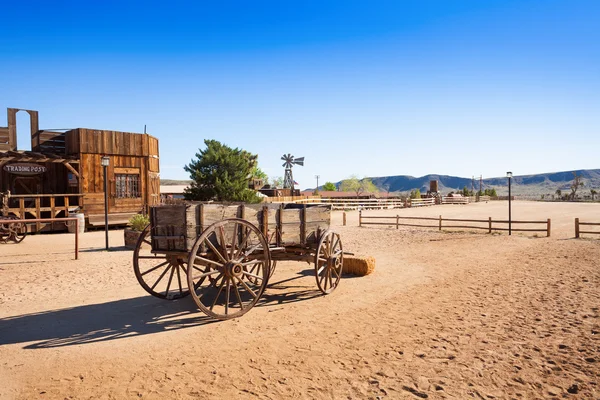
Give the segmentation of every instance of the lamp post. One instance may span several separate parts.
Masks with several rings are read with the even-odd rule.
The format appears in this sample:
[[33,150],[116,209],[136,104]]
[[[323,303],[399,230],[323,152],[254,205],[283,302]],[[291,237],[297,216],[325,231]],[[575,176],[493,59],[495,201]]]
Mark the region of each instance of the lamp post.
[[318,193],[319,185],[318,181],[319,182],[320,175],[315,175],[316,181],[317,181],[317,185],[315,191],[315,193]]
[[110,163],[110,158],[107,156],[103,156],[101,160],[101,164],[103,168],[104,184],[104,201],[105,223],[105,245],[107,251],[109,247],[108,234],[108,195],[107,172],[107,168]]
[[510,171],[506,173],[506,175],[508,179],[508,191],[509,219],[509,235],[511,235],[511,222],[512,224],[511,215],[511,179],[513,175]]

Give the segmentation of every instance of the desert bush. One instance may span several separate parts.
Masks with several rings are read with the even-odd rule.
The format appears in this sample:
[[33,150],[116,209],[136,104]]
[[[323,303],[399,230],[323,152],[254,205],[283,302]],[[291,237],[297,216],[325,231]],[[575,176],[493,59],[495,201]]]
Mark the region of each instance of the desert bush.
[[134,214],[129,220],[129,226],[130,226],[132,230],[139,231],[143,231],[143,230],[150,222],[149,218],[147,215],[143,214]]

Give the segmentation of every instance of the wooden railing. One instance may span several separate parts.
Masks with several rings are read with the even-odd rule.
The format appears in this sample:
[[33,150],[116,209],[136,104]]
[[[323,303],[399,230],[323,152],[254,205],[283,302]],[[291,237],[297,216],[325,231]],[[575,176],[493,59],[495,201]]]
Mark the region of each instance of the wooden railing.
[[[24,222],[25,224],[34,223],[38,224],[42,222],[50,222],[48,223],[57,222],[64,222],[75,221],[75,246],[74,252],[75,256],[75,260],[78,260],[79,244],[79,219],[75,217],[67,217],[65,218],[61,218],[39,219],[35,219],[24,221],[16,221],[19,222]],[[0,215],[0,224],[9,224],[17,222],[13,219],[3,219]]]
[[[84,196],[83,194],[45,194],[19,195],[5,194],[3,197],[3,205],[0,211],[6,215],[14,214],[21,219],[27,219],[28,216],[38,220],[43,219],[46,221],[50,220],[44,217],[43,213],[49,214],[51,220],[54,218],[63,210],[66,218],[70,212],[80,206],[80,198]],[[36,223],[35,231],[42,230],[42,220]]]
[[442,197],[441,204],[469,204],[470,200],[469,201],[469,197]]
[[341,210],[384,209],[402,208],[405,206],[405,202],[400,199],[380,199],[376,198],[362,199],[344,199],[322,198],[311,198],[296,200],[295,203],[306,204],[331,204],[333,210]]
[[[493,220],[491,216],[487,220],[469,219],[444,218],[440,215],[439,217],[432,217],[390,216],[364,216],[359,211],[359,227],[366,225],[378,225],[395,226],[397,230],[401,226],[417,227],[436,228],[441,231],[443,228],[458,229],[472,229],[487,230],[489,234],[493,231],[506,231],[523,232],[545,232],[548,238],[551,234],[551,218],[544,221],[523,221]],[[509,225],[509,221],[512,225],[527,224],[532,224],[545,225],[544,228],[512,228],[494,226],[493,224]],[[435,221],[435,223],[421,224],[423,223],[410,223],[400,222],[406,220],[429,221]],[[455,224],[457,223],[475,223],[486,224],[486,226],[475,225]],[[381,222],[368,222],[364,220],[380,220]],[[444,221],[452,223],[449,225],[444,223]]]
[[422,198],[418,199],[417,198],[413,199],[409,199],[409,207],[428,206],[435,205],[435,198]]
[[586,234],[593,234],[600,235],[600,231],[583,231],[581,230],[581,226],[600,226],[600,223],[584,222],[580,222],[579,218],[575,218],[575,236],[576,238],[580,238],[581,233]]

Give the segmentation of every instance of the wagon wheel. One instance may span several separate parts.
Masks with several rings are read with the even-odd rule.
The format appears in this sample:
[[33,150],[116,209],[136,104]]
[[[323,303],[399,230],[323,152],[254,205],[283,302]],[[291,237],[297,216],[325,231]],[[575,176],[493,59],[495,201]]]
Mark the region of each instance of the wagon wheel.
[[341,239],[338,233],[331,231],[327,231],[320,239],[315,257],[315,268],[317,285],[324,294],[328,294],[334,291],[337,287],[341,278],[343,267],[343,251]]
[[16,222],[15,223],[11,223],[8,227],[10,232],[9,237],[9,239],[14,241],[16,243],[20,243],[24,239],[27,234],[27,225],[23,222]]
[[186,296],[190,293],[185,285],[185,276],[187,269],[187,255],[182,253],[154,253],[151,248],[150,233],[150,225],[148,225],[141,234],[137,242],[134,252],[133,259],[134,271],[137,279],[140,284],[148,293],[159,298],[169,300],[175,300]]
[[191,290],[192,297],[197,305],[203,312],[212,317],[223,320],[239,317],[249,311],[259,300],[267,284],[270,270],[270,253],[267,242],[257,227],[242,219],[232,218],[220,221],[208,227],[197,239],[189,255],[188,264],[188,286]]

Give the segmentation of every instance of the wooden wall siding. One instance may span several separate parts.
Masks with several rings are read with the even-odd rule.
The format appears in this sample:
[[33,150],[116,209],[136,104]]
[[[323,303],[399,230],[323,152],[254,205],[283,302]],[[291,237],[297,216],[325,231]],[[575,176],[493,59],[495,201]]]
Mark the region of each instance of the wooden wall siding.
[[47,131],[41,130],[32,135],[31,141],[32,151],[50,153],[62,155],[66,154],[65,137],[65,132],[61,132]]
[[77,155],[80,153],[79,148],[80,138],[79,129],[73,129],[65,132],[65,149],[67,155]]
[[148,145],[149,135],[132,133],[101,130],[97,130],[78,128],[79,138],[79,153],[110,155],[125,155],[148,156]]
[[[109,213],[133,212],[137,212],[141,210],[144,205],[148,203],[147,196],[148,175],[146,165],[146,157],[124,156],[112,155],[110,158],[110,164],[107,169],[107,173],[109,192]],[[82,182],[82,193],[85,194],[84,201],[84,205],[85,213],[89,215],[104,212],[104,186],[103,169],[101,162],[102,154],[81,154],[81,169],[83,177]],[[117,173],[124,171],[139,171],[140,179],[140,198],[130,199],[118,199],[114,197],[116,192],[115,173],[115,168]],[[100,195],[100,207],[96,203],[96,195]]]
[[10,145],[9,136],[9,132],[8,127],[0,127],[0,151],[8,151],[13,150]]
[[149,163],[148,167],[149,171],[154,172],[159,172],[159,156],[158,139],[148,135],[148,145],[149,149],[148,151],[149,159]]

